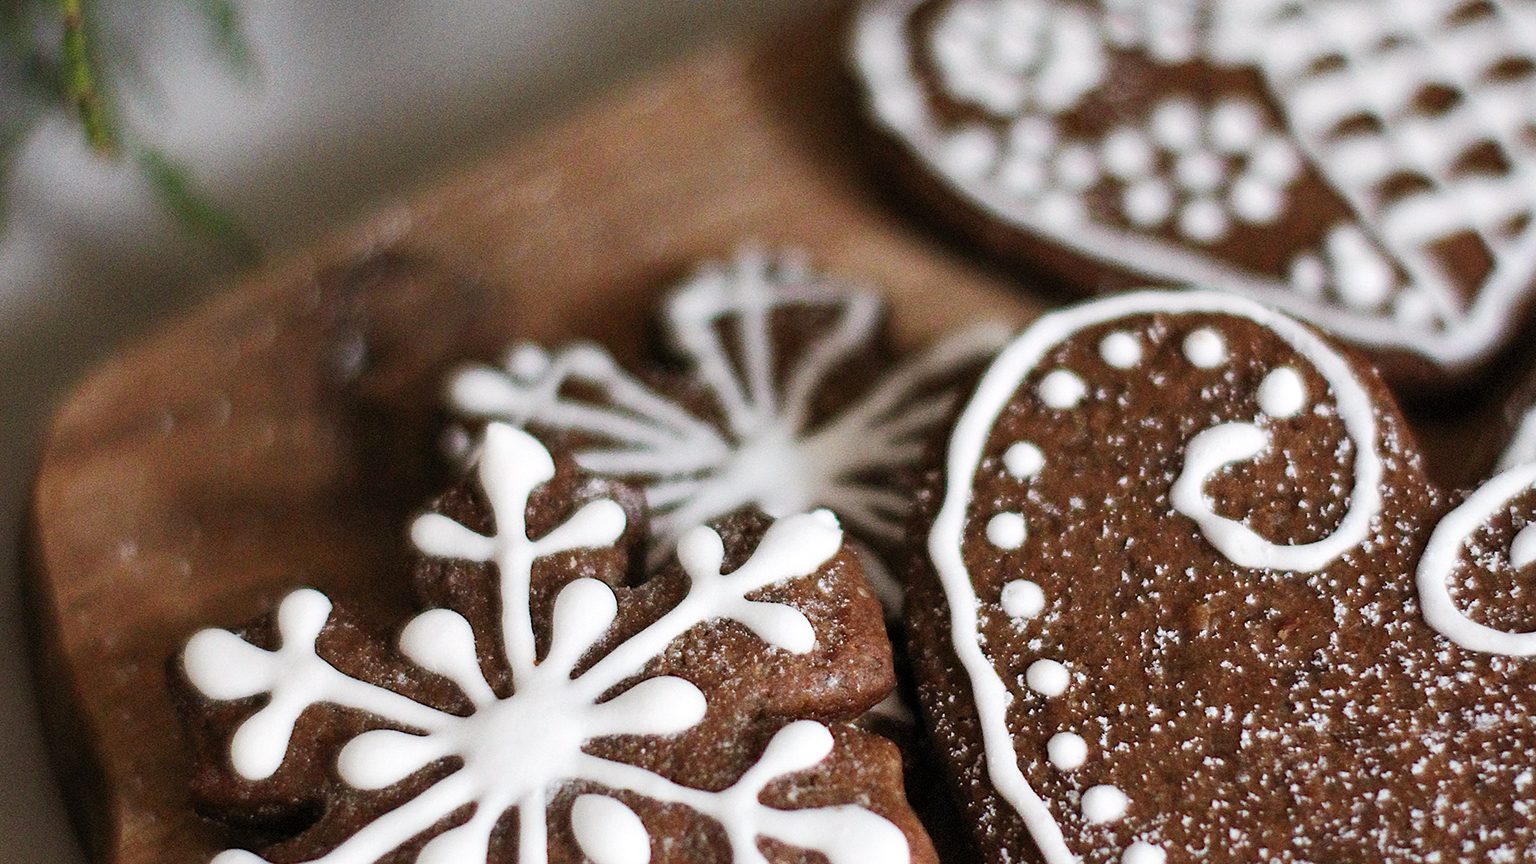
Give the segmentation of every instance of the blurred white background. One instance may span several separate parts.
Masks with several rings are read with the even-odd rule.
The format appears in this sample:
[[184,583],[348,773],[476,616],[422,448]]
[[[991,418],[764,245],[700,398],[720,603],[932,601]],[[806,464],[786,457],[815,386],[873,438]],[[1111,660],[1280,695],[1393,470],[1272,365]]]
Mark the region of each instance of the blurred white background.
[[[109,94],[123,127],[187,167],[199,192],[239,220],[264,256],[271,257],[381,202],[406,194],[532,125],[552,120],[597,92],[717,34],[765,27],[824,4],[821,0],[233,0],[251,60],[241,72],[217,46],[195,0],[101,0],[87,6],[115,88]],[[0,122],[22,136],[0,178],[0,381],[7,403],[0,430],[0,693],[0,863],[76,864],[82,857],[69,834],[36,727],[14,565],[16,535],[37,433],[54,399],[92,363],[124,338],[194,301],[239,263],[229,250],[188,233],[170,218],[133,161],[107,161],[91,154],[70,111],[50,108],[21,126],[22,106],[16,70],[0,63]],[[57,36],[45,23],[38,38]]]

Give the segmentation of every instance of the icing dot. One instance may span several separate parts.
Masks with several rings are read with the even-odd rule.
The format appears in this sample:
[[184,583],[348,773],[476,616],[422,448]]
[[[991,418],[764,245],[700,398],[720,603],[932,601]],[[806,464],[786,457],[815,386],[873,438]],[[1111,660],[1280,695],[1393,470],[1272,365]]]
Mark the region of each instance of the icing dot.
[[1264,121],[1256,105],[1244,100],[1226,100],[1215,107],[1210,118],[1210,130],[1212,141],[1222,152],[1233,153],[1241,152],[1252,146],[1263,133]]
[[1092,151],[1080,145],[1064,149],[1060,154],[1055,167],[1057,176],[1067,188],[1080,191],[1093,185],[1099,178],[1099,168],[1097,160]]
[[1229,221],[1223,208],[1216,200],[1208,198],[1198,198],[1186,205],[1180,215],[1179,228],[1189,238],[1199,242],[1209,243],[1218,241],[1226,235],[1229,228]]
[[1201,328],[1190,333],[1183,342],[1183,350],[1188,361],[1199,368],[1208,369],[1221,365],[1227,358],[1226,340],[1216,331],[1209,328]]
[[1019,579],[1011,581],[1004,585],[1001,594],[1001,605],[1004,612],[1012,618],[1021,619],[1033,618],[1043,611],[1045,604],[1044,592],[1039,585],[1031,581]]
[[1231,200],[1233,211],[1240,219],[1251,224],[1267,224],[1276,220],[1282,213],[1284,202],[1281,192],[1274,186],[1254,177],[1243,177],[1236,181],[1231,192]]
[[1058,369],[1046,375],[1041,381],[1039,387],[1039,396],[1047,406],[1054,409],[1069,409],[1077,406],[1086,395],[1086,385],[1079,376],[1065,369]]
[[1018,513],[1000,513],[993,516],[988,522],[986,530],[988,541],[1002,550],[1016,550],[1022,546],[1027,536],[1027,527],[1024,517]]
[[1288,184],[1300,174],[1303,166],[1299,154],[1284,138],[1272,137],[1261,143],[1255,151],[1251,153],[1249,167],[1250,171],[1278,185]]
[[1039,694],[1048,697],[1058,696],[1065,692],[1070,682],[1070,674],[1064,665],[1054,660],[1042,659],[1031,664],[1026,671],[1026,683],[1029,688]]
[[1121,858],[1122,864],[1165,864],[1167,857],[1166,853],[1162,848],[1143,841],[1137,841],[1125,850]]
[[1111,785],[1097,785],[1084,792],[1081,803],[1083,816],[1091,824],[1101,824],[1116,821],[1124,816],[1129,808],[1130,802],[1128,797],[1119,789]]
[[1125,331],[1117,331],[1106,336],[1100,343],[1100,353],[1105,362],[1118,369],[1128,369],[1138,364],[1142,357],[1142,348],[1135,336]]
[[1003,456],[1005,469],[1014,477],[1021,480],[1032,478],[1043,469],[1045,460],[1042,451],[1033,443],[1020,441],[1010,446]]
[[1286,419],[1296,416],[1306,406],[1307,396],[1305,385],[1300,375],[1294,368],[1288,366],[1275,369],[1268,373],[1261,383],[1258,392],[1259,407],[1267,414],[1278,419]]
[[1174,170],[1179,182],[1184,189],[1195,192],[1210,192],[1219,188],[1224,178],[1225,168],[1223,160],[1213,154],[1197,151],[1185,155],[1178,159]]
[[1200,120],[1198,110],[1190,100],[1177,98],[1166,101],[1154,109],[1151,119],[1151,127],[1154,135],[1159,142],[1174,152],[1182,152],[1194,148],[1199,142],[1199,130]]
[[1326,266],[1320,259],[1313,255],[1304,255],[1297,258],[1292,264],[1290,270],[1290,285],[1299,292],[1314,297],[1320,296],[1326,286],[1328,277]]
[[1103,158],[1105,166],[1112,175],[1123,180],[1128,180],[1144,176],[1150,172],[1153,166],[1153,152],[1150,144],[1139,130],[1126,127],[1112,132],[1106,139],[1103,145]]
[[1086,741],[1080,736],[1070,732],[1062,732],[1054,735],[1047,743],[1047,753],[1050,763],[1060,771],[1069,772],[1081,767],[1086,761],[1088,753]]
[[1051,121],[1031,114],[1015,122],[1009,129],[1009,143],[1013,149],[1038,156],[1046,155],[1054,150],[1057,138],[1057,130]]
[[998,143],[993,133],[982,127],[970,127],[951,136],[946,145],[943,156],[944,168],[954,176],[967,179],[979,177],[992,168],[998,156]]
[[1124,192],[1122,205],[1126,215],[1132,222],[1141,227],[1151,227],[1161,224],[1167,220],[1173,211],[1174,201],[1173,193],[1165,183],[1152,179],[1138,181],[1129,187]]
[[1521,530],[1516,536],[1511,547],[1511,562],[1513,567],[1518,570],[1536,562],[1536,521]]
[[997,177],[998,182],[1007,190],[1021,196],[1031,196],[1045,187],[1047,180],[1045,172],[1040,163],[1032,158],[1010,158],[1002,165]]
[[515,377],[522,379],[532,379],[545,374],[551,363],[548,353],[537,345],[530,343],[520,343],[508,354],[506,365],[510,373]]

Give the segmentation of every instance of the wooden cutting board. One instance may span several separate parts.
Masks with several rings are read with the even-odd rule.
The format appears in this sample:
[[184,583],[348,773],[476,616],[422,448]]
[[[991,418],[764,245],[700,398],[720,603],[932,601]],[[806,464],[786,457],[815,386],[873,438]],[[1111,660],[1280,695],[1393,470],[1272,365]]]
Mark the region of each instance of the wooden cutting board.
[[[403,525],[443,478],[436,460],[437,389],[445,371],[466,359],[491,359],[509,339],[601,338],[624,357],[638,351],[656,292],[703,260],[727,258],[743,242],[804,249],[823,270],[882,286],[895,304],[897,338],[909,344],[986,315],[1022,324],[1059,299],[1029,292],[1026,280],[989,268],[941,238],[887,194],[866,158],[851,85],[842,70],[840,22],[822,19],[756,43],[718,46],[660,72],[411,202],[390,210],[295,259],[253,275],[220,298],[117,354],[63,401],[42,444],[26,542],[38,674],[48,729],[75,816],[94,860],[121,864],[203,862],[221,846],[216,832],[194,817],[186,793],[188,770],[163,680],[166,661],[200,625],[235,624],[264,611],[292,586],[309,583],[379,616],[397,617],[408,601],[401,577]],[[1490,448],[1468,446],[1471,424],[1442,421],[1435,438],[1447,473],[1464,473]]]

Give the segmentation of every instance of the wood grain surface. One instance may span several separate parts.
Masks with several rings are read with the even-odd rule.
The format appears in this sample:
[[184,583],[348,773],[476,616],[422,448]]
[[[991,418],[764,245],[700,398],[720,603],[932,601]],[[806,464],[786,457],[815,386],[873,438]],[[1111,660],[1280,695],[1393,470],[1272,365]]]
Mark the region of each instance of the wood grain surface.
[[[898,341],[908,345],[984,315],[1022,323],[1059,299],[1031,293],[1028,281],[987,267],[904,211],[865,159],[851,91],[838,58],[843,37],[837,22],[824,19],[752,44],[718,46],[639,82],[438,188],[300,256],[246,279],[215,301],[128,348],[93,373],[62,403],[42,446],[26,541],[38,671],[50,737],[92,858],[119,864],[203,862],[221,845],[217,832],[194,816],[186,794],[188,767],[164,685],[164,664],[191,632],[208,624],[233,625],[264,611],[293,585],[313,584],[374,615],[396,617],[408,602],[401,576],[403,525],[443,478],[435,458],[437,388],[446,369],[469,358],[494,358],[508,339],[600,338],[624,358],[639,350],[656,292],[703,260],[725,258],[744,241],[803,249],[824,270],[881,286],[895,302]],[[1447,473],[1466,472],[1481,458],[1486,433],[1457,418],[1435,434]]]

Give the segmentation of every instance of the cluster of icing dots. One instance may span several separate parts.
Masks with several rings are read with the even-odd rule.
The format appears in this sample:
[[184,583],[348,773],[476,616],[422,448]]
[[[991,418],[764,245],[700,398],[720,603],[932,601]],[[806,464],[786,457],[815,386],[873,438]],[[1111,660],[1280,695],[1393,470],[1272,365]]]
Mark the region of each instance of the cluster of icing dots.
[[[1307,386],[1301,374],[1293,366],[1279,366],[1265,375],[1256,394],[1261,413],[1280,421],[1299,415],[1308,404]],[[1058,367],[1040,378],[1036,392],[1042,404],[1053,410],[1069,410],[1081,404],[1089,391],[1080,374]],[[1223,366],[1230,357],[1226,339],[1216,328],[1199,327],[1186,334],[1180,346],[1184,358],[1196,368],[1208,370]],[[1083,791],[1080,813],[1088,824],[1106,824],[1120,820],[1129,811],[1131,799],[1115,785],[1100,784]],[[1003,586],[1000,598],[1001,610],[1012,619],[1024,621],[1042,614],[1047,602],[1042,586],[1028,579],[1013,579]],[[1117,370],[1129,370],[1142,362],[1145,352],[1141,338],[1126,329],[1107,333],[1099,342],[1099,355],[1105,364]],[[1029,664],[1023,680],[1030,690],[1045,698],[1060,697],[1071,685],[1071,672],[1062,662],[1044,657]],[[1048,739],[1045,752],[1050,765],[1058,771],[1071,772],[1083,766],[1089,758],[1089,745],[1080,734],[1061,730]],[[991,516],[986,527],[986,537],[993,546],[1010,553],[1022,547],[1028,534],[1024,514],[1007,510]],[[1038,445],[1021,440],[1009,446],[1002,455],[1003,468],[1012,477],[1023,482],[1039,475],[1047,460]],[[1121,864],[1164,864],[1167,855],[1161,847],[1139,840],[1124,850]],[[1531,526],[1516,540],[1516,566],[1536,562],[1536,525]]]
[[1257,104],[1247,99],[1228,98],[1207,109],[1184,97],[1172,97],[1153,108],[1146,128],[1125,125],[1107,135],[1100,148],[1105,170],[1122,185],[1121,204],[1122,213],[1134,226],[1155,228],[1172,220],[1180,235],[1197,243],[1213,243],[1227,237],[1234,222],[1252,225],[1270,225],[1284,213],[1287,189],[1301,176],[1302,159],[1284,135],[1272,127]]

